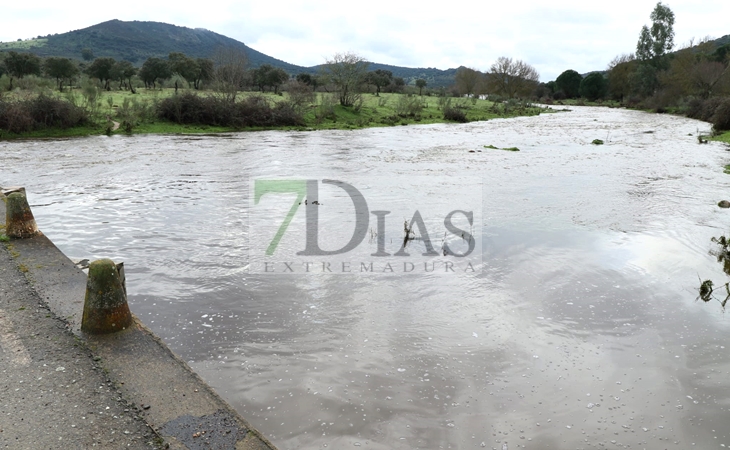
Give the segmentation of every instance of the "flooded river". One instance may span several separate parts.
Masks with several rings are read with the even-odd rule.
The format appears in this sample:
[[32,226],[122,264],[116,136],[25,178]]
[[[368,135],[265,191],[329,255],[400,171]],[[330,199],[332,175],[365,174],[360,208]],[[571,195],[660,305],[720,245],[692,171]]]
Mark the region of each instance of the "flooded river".
[[[587,107],[554,114],[460,125],[432,125],[324,132],[264,132],[211,136],[122,136],[30,142],[0,142],[0,185],[25,185],[40,228],[70,257],[108,257],[125,262],[131,309],[258,429],[283,449],[453,449],[730,448],[730,318],[716,302],[697,303],[698,276],[724,283],[728,279],[712,254],[710,238],[729,231],[730,211],[716,207],[717,201],[730,198],[730,176],[722,172],[730,157],[722,144],[697,145],[696,133],[709,125],[678,117]],[[313,173],[321,179],[394,180],[443,203],[455,188],[465,198],[463,179],[482,181],[472,192],[482,205],[476,238],[481,254],[474,273],[263,274],[250,270],[248,224],[251,178],[309,177]],[[520,148],[519,152],[485,149],[485,145]]]

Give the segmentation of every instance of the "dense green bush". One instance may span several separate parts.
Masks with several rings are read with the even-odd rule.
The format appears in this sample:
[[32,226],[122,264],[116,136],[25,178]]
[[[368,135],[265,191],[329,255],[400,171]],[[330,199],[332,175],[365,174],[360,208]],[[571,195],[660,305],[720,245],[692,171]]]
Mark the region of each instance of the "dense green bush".
[[461,108],[457,107],[445,106],[442,110],[444,115],[444,119],[462,123],[468,122],[465,112]]
[[579,91],[581,96],[582,97],[590,101],[594,101],[600,98],[605,98],[607,91],[607,82],[602,73],[595,72],[588,75],[580,81]]
[[289,102],[278,102],[272,106],[266,98],[261,96],[252,96],[234,103],[218,97],[205,97],[188,92],[183,94],[167,98],[158,103],[157,114],[159,118],[181,124],[197,124],[217,126],[227,126],[240,128],[251,127],[296,126],[304,124],[302,117]]
[[86,110],[67,101],[43,95],[26,100],[10,101],[0,99],[0,128],[14,133],[21,133],[48,128],[68,128],[83,125],[89,122],[89,117]]

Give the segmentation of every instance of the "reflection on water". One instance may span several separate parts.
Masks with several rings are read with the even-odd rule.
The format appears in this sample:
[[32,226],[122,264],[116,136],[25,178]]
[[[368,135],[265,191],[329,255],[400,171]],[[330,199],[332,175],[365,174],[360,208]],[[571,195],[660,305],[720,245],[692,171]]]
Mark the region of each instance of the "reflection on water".
[[[69,256],[124,259],[132,310],[257,427],[283,449],[361,447],[374,449],[451,448],[718,448],[729,446],[730,352],[725,341],[730,323],[720,308],[700,308],[696,302],[698,272],[709,279],[725,276],[708,251],[709,238],[727,229],[728,213],[714,206],[725,196],[730,178],[721,171],[728,158],[720,144],[698,145],[693,134],[707,125],[682,118],[611,109],[575,108],[572,112],[462,125],[437,125],[326,132],[268,132],[199,137],[173,136],[99,137],[58,141],[0,143],[3,184],[25,184],[40,228]],[[427,179],[414,186],[440,196],[465,175],[483,179],[482,271],[452,276],[441,273],[271,276],[247,273],[249,176],[290,177],[312,175]],[[520,148],[520,153],[484,149],[488,145]],[[602,146],[590,145],[593,139],[605,140]]]

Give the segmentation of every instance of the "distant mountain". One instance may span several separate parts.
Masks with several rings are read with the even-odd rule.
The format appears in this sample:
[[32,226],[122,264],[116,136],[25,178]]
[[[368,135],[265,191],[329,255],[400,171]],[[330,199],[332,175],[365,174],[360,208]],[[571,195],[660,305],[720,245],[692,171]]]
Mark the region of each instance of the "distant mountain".
[[[27,51],[43,57],[54,56],[81,59],[83,49],[88,48],[92,50],[94,57],[110,57],[120,60],[127,60],[139,66],[149,57],[166,58],[170,52],[181,52],[191,57],[210,58],[219,47],[233,47],[245,51],[251,67],[267,64],[284,69],[287,73],[294,75],[302,72],[316,73],[320,66],[304,67],[288,63],[257,51],[236,40],[208,30],[199,28],[193,29],[159,22],[110,20],[90,27],[61,34],[42,36],[31,40],[0,43],[0,51],[6,50]],[[383,69],[392,71],[394,76],[403,77],[407,83],[423,77],[433,87],[449,85],[453,83],[456,69],[441,70],[433,68],[410,68],[371,63],[370,70]]]

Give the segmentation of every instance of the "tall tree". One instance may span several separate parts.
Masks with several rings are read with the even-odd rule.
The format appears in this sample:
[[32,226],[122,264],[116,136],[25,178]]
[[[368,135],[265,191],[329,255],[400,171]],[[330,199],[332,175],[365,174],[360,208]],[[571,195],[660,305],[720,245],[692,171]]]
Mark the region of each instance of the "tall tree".
[[500,57],[490,68],[488,76],[488,83],[490,91],[512,98],[517,97],[525,96],[530,94],[539,81],[539,74],[532,66],[520,60],[515,60],[505,57]]
[[81,50],[81,52],[82,58],[86,61],[90,61],[94,59],[94,55],[93,51],[89,48],[85,48]]
[[422,90],[427,84],[426,80],[422,79],[418,79],[415,81],[416,87],[420,88],[419,89],[419,96],[423,95],[422,94]]
[[160,58],[152,57],[146,60],[139,71],[139,76],[148,89],[151,85],[153,89],[156,88],[156,80],[169,78],[172,74],[168,62]]
[[649,17],[652,21],[651,29],[645,25],[642,28],[637,46],[636,57],[642,61],[649,61],[663,56],[674,47],[674,32],[673,27],[675,19],[674,14],[669,7],[659,2]]
[[331,59],[327,60],[323,68],[324,73],[337,88],[339,93],[339,101],[342,106],[352,106],[361,99],[361,84],[363,83],[367,69],[369,63],[362,57],[351,52],[337,53]]
[[21,79],[28,75],[40,75],[41,71],[41,61],[39,57],[30,53],[20,53],[13,51],[9,51],[5,58],[5,66],[6,70],[10,76],[9,90],[12,90],[13,77]]
[[382,88],[389,85],[393,79],[393,75],[391,71],[380,69],[376,69],[378,70],[367,72],[365,77],[365,81],[369,84],[376,86],[376,96],[378,96]]
[[476,89],[482,77],[482,73],[474,69],[462,66],[457,69],[455,76],[455,85],[460,95],[465,95],[470,96],[476,93]]
[[215,86],[218,93],[222,95],[225,100],[232,103],[235,101],[238,92],[242,87],[247,75],[247,70],[248,60],[245,54],[242,50],[232,47],[222,47],[215,51],[213,60],[215,68],[214,72]]
[[101,58],[98,58],[93,61],[86,70],[86,73],[93,78],[98,78],[103,85],[105,90],[110,90],[109,82],[112,78],[112,69],[116,62],[114,58],[108,57]]
[[607,91],[607,83],[605,77],[600,72],[593,72],[581,80],[580,87],[580,95],[590,101],[594,101],[600,98],[604,98]]
[[63,91],[63,84],[64,80],[70,80],[78,74],[79,70],[76,64],[68,58],[52,57],[48,57],[44,62],[44,71],[50,78],[55,78],[59,88],[59,91]]
[[212,60],[205,58],[197,58],[196,62],[198,70],[197,70],[194,81],[194,87],[196,90],[200,89],[201,82],[206,81],[212,80],[214,76],[214,64]]
[[168,62],[171,72],[179,75],[185,79],[189,85],[193,85],[199,69],[196,60],[187,56],[183,53],[177,52],[171,52],[168,56]]
[[137,72],[137,70],[130,61],[123,60],[116,62],[111,71],[112,79],[117,80],[120,82],[119,88],[122,89],[123,85],[126,89],[128,88],[133,94],[136,93],[131,81],[131,79]]
[[607,69],[608,73],[608,90],[612,97],[622,102],[631,92],[631,87],[632,75],[636,68],[635,56],[632,54],[624,54],[615,57],[609,64]]
[[562,91],[566,98],[578,98],[581,82],[583,78],[576,70],[569,69],[560,74],[555,81],[555,86],[557,90]]

